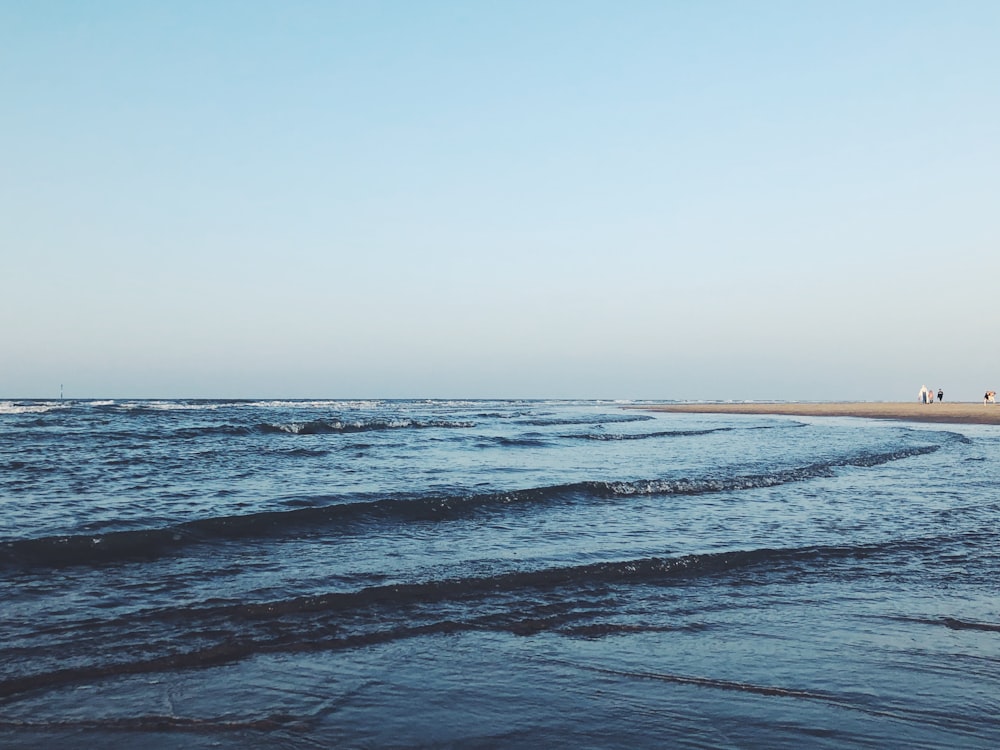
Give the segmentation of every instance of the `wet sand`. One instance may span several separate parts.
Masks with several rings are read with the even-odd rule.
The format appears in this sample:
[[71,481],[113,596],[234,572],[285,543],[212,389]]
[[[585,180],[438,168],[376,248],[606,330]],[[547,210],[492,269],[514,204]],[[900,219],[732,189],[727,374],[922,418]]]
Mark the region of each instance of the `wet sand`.
[[967,424],[1000,424],[1000,404],[990,404],[963,402],[946,402],[927,404],[904,402],[830,402],[826,403],[700,403],[651,405],[636,408],[665,412],[743,414],[771,414],[801,416],[828,416],[870,418],[907,421]]

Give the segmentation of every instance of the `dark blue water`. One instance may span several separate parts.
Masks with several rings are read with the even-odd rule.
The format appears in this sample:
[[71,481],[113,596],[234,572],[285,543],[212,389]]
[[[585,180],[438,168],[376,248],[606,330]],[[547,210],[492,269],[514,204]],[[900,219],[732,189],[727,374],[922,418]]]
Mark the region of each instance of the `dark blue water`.
[[10,402],[0,404],[0,747],[390,747],[993,748],[1000,745],[1000,429],[988,426],[926,426],[844,419],[662,414],[598,402],[429,401],[305,402],[174,401]]

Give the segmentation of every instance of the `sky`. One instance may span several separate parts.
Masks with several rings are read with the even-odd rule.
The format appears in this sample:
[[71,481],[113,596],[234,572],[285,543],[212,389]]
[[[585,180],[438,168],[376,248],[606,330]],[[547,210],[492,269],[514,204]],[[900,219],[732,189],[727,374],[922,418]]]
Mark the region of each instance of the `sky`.
[[616,0],[394,1],[0,2],[0,398],[65,397],[504,398],[915,400],[921,384],[944,389],[947,400],[975,400],[1000,385],[997,334],[1000,216],[1000,2],[900,0],[827,2]]

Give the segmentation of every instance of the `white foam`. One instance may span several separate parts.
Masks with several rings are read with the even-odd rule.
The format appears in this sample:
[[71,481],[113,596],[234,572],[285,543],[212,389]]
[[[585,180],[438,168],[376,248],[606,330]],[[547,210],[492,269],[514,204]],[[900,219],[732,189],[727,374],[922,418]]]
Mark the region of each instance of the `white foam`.
[[269,401],[258,401],[245,404],[245,406],[260,408],[319,408],[342,409],[373,409],[381,406],[382,402],[378,401],[364,400],[317,400],[307,401],[285,400],[271,400]]
[[0,401],[0,414],[21,414],[44,413],[59,409],[68,408],[68,404],[56,402],[48,402],[25,404],[16,403],[12,401]]
[[219,408],[223,404],[211,403],[198,403],[194,404],[166,401],[132,401],[123,403],[122,402],[121,407],[127,409],[144,409],[168,411],[183,411],[214,410]]

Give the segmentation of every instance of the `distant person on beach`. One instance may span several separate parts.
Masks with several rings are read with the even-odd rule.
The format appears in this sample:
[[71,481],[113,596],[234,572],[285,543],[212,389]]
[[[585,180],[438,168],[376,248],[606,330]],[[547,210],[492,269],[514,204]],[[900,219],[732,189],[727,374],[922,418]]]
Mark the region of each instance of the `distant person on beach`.
[[918,398],[921,403],[927,403],[927,397],[928,391],[927,387],[923,384],[919,392]]
[[938,403],[943,401],[944,394],[943,389],[939,388],[937,394]]
[[984,404],[991,403],[995,403],[995,391],[987,391],[984,397]]

